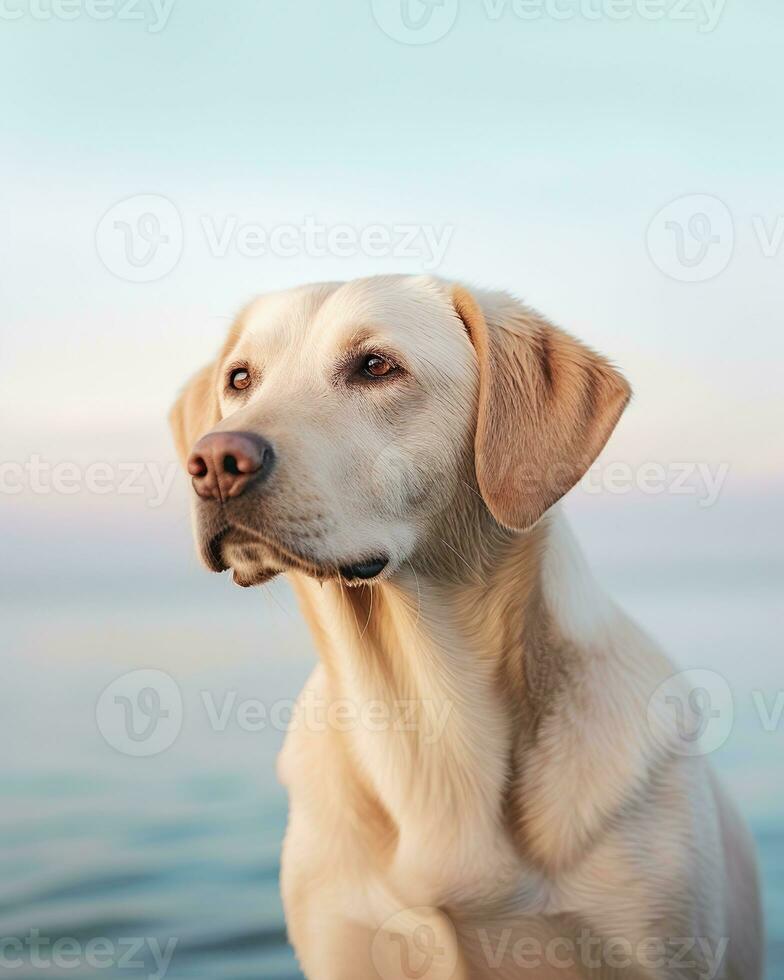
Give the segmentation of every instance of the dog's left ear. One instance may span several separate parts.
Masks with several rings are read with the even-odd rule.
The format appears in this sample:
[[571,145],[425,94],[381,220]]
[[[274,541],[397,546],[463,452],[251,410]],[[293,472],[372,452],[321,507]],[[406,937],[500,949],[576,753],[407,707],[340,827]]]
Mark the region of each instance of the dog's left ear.
[[217,393],[216,367],[213,363],[201,369],[188,383],[170,411],[169,420],[178,454],[184,466],[192,448],[198,438],[211,430],[220,420],[220,412]]
[[602,450],[631,396],[630,386],[608,361],[506,295],[488,294],[477,297],[459,285],[452,289],[452,302],[473,343],[479,363],[479,398],[475,445],[476,478],[485,503],[499,524],[521,531],[534,525],[546,510],[578,482]]

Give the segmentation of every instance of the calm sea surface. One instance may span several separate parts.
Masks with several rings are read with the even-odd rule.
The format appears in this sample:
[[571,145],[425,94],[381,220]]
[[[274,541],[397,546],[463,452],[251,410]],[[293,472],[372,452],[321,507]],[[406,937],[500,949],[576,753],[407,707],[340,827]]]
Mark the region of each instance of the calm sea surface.
[[[27,942],[24,967],[6,961],[8,976],[155,977],[213,980],[281,980],[300,976],[286,940],[278,887],[278,862],[287,804],[273,771],[288,707],[313,663],[306,633],[286,590],[245,593],[206,576],[204,586],[135,591],[110,580],[62,586],[55,600],[43,606],[13,593],[3,602],[2,769],[0,791],[0,935]],[[769,935],[769,980],[784,980],[784,720],[776,712],[776,696],[783,688],[778,600],[782,584],[766,575],[652,575],[646,583],[622,573],[610,584],[617,597],[663,642],[680,665],[709,668],[728,680],[736,714],[729,737],[712,758],[753,826],[762,868]],[[125,672],[145,668],[163,670],[176,680],[182,695],[182,717],[173,744],[153,757],[132,757],[112,743],[124,737],[95,711],[105,688]],[[652,581],[678,582],[656,592]],[[252,711],[255,701],[264,705],[265,718]],[[32,964],[29,949],[36,942],[39,959]],[[58,967],[52,943],[61,943]],[[69,950],[79,963],[68,967]]]

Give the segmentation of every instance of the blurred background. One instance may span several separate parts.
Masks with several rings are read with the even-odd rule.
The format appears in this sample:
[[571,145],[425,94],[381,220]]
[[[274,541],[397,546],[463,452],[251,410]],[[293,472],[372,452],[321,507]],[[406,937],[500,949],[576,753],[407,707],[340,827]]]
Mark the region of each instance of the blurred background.
[[602,457],[565,505],[597,573],[620,602],[660,639],[681,668],[699,668],[719,714],[709,740],[713,760],[754,828],[764,882],[769,948],[768,980],[784,979],[784,672],[782,668],[782,288],[784,261],[782,5],[776,0],[248,0],[5,0],[0,7],[0,76],[4,105],[0,144],[1,433],[0,936],[5,969],[11,976],[119,976],[288,980],[299,975],[286,941],[276,876],[287,805],[273,769],[290,705],[314,662],[310,641],[284,581],[246,592],[200,569],[191,546],[186,482],[176,467],[164,416],[186,377],[214,354],[235,311],[258,292],[305,282],[389,272],[430,273],[513,291],[618,362],[632,382],[636,397]]

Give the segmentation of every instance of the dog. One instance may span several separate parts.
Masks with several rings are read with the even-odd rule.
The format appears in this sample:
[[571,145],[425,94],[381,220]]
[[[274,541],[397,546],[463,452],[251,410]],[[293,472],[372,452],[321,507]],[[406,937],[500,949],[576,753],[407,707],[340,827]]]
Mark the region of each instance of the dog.
[[289,935],[305,975],[312,980],[494,980],[586,978],[760,980],[763,939],[755,856],[749,833],[685,731],[698,730],[702,711],[660,650],[598,588],[557,504],[604,447],[630,398],[630,386],[609,362],[511,297],[423,276],[385,276],[304,286],[256,298],[234,321],[219,357],[189,382],[170,415],[176,442],[192,482],[195,537],[203,562],[216,573],[231,568],[236,584],[249,587],[287,573],[319,649],[319,663],[303,690],[277,766],[291,802],[282,858],[281,886]]

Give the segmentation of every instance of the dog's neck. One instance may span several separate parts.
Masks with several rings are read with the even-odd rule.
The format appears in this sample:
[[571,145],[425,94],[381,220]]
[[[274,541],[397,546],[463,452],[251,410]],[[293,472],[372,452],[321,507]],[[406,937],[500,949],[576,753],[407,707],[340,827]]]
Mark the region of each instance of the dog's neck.
[[606,604],[562,515],[556,509],[526,533],[511,532],[494,525],[490,533],[474,536],[475,544],[463,533],[460,552],[444,538],[439,556],[432,549],[426,562],[409,561],[391,580],[370,587],[346,588],[335,582],[320,586],[302,579],[300,593],[311,615],[318,614],[315,632],[323,662],[337,695],[352,692],[365,699],[382,700],[399,695],[424,701],[437,695],[433,685],[442,685],[445,696],[451,692],[460,704],[469,706],[480,678],[492,679],[500,694],[519,709],[521,703],[538,702],[546,693],[547,679],[540,675],[548,667],[540,663],[543,644],[553,654],[553,646],[569,636],[589,639]]
[[[507,846],[498,830],[509,818],[510,761],[557,687],[565,666],[555,613],[561,617],[587,587],[586,574],[560,517],[554,514],[525,534],[496,533],[490,542],[485,535],[480,550],[463,554],[446,577],[412,565],[389,582],[369,588],[343,589],[337,584],[300,583],[299,591],[321,652],[330,698],[352,704],[359,722],[346,736],[350,759],[392,820],[398,834],[397,853],[405,855],[407,827],[416,828],[417,839],[409,842],[413,860],[422,861],[423,835],[453,836],[451,852],[463,878],[473,854]],[[553,609],[548,592],[555,576],[561,609]],[[458,565],[466,574],[455,575]]]

